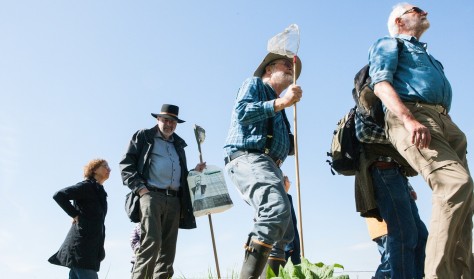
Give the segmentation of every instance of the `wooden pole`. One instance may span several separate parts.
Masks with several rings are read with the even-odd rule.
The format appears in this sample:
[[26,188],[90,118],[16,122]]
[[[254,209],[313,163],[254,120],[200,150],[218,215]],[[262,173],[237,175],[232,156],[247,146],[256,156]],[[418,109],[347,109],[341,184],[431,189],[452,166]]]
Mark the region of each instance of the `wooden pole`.
[[211,234],[213,247],[215,261],[218,278],[219,279],[221,279],[219,265],[218,261],[217,252],[216,248],[214,235],[212,221],[211,214],[208,214],[209,223],[210,227]]
[[[211,214],[208,214],[208,217],[211,235],[213,248],[214,256],[215,260],[216,268],[218,279],[221,279],[220,271],[219,266],[217,252],[215,241],[215,239],[213,229]],[[195,134],[198,146],[200,163],[203,163],[203,161],[201,149],[201,142],[197,128],[195,124]]]
[[[295,159],[295,171],[297,196],[298,212],[298,217],[299,221],[298,223],[298,227],[300,238],[300,244],[301,256],[304,257],[304,248],[303,231],[301,203],[300,179],[299,172],[299,167],[298,144],[297,121],[297,107],[295,102],[294,107],[293,123],[294,131],[294,137]],[[296,54],[293,58],[294,85],[296,85],[296,61],[297,57]]]

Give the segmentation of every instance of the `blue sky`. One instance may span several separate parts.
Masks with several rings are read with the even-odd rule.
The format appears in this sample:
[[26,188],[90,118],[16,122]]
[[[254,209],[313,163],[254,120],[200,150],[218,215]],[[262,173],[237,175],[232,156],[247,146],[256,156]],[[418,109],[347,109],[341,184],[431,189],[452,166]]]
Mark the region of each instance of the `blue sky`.
[[[34,1],[3,1],[0,5],[0,188],[2,222],[0,228],[0,269],[4,278],[66,278],[69,269],[48,264],[47,260],[60,246],[72,221],[51,198],[57,190],[82,180],[82,168],[90,159],[99,157],[107,159],[113,171],[105,186],[108,193],[109,211],[107,218],[106,257],[101,266],[100,278],[129,278],[131,251],[128,240],[133,225],[127,219],[122,206],[128,189],[122,185],[118,164],[133,133],[139,129],[151,127],[156,123],[149,113],[159,111],[163,102],[180,105],[180,117],[188,122],[178,125],[177,133],[188,142],[187,155],[189,168],[200,160],[192,128],[196,123],[206,129],[206,140],[202,146],[204,161],[223,168],[223,146],[230,120],[231,109],[239,86],[253,72],[265,55],[267,40],[294,22],[299,25],[301,34],[299,54],[304,66],[299,81],[304,93],[298,109],[299,164],[305,255],[311,262],[341,263],[352,278],[369,278],[379,259],[375,244],[370,241],[364,220],[355,212],[353,177],[333,176],[325,162],[332,131],[340,117],[353,105],[351,94],[353,76],[367,61],[367,50],[376,39],[387,34],[386,21],[394,2],[373,0],[311,1],[218,1],[214,0],[192,1],[128,1],[118,0],[89,1]],[[428,43],[428,50],[443,64],[454,91],[451,116],[472,143],[474,136],[471,113],[473,104],[470,80],[474,77],[473,25],[474,2],[464,0],[449,4],[442,1],[419,1],[413,3],[428,11],[431,27],[420,40]],[[222,276],[239,271],[244,252],[242,246],[252,225],[252,211],[241,199],[228,177],[227,182],[234,208],[212,216]],[[199,217],[197,230],[180,230],[175,265],[176,276],[191,278],[207,277],[209,270],[216,274],[207,217]],[[428,224],[431,210],[431,190],[419,177],[411,181],[418,193],[418,205],[422,219]],[[282,168],[294,184],[290,191],[296,201],[294,158],[290,157]],[[287,113],[292,123],[293,110],[288,108]],[[472,161],[474,152],[469,149],[468,160]]]

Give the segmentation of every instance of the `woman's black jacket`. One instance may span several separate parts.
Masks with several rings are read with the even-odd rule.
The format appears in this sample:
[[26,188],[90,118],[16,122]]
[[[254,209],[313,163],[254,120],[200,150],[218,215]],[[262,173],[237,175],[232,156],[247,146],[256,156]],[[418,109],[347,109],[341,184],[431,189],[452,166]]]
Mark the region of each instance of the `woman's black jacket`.
[[[100,263],[105,257],[104,243],[105,237],[105,227],[104,223],[107,210],[107,195],[103,186],[93,179],[80,182],[75,185],[63,189],[54,194],[53,198],[69,216],[73,218],[79,216],[79,222],[72,225],[63,243],[59,249],[48,261],[53,264],[69,267],[88,269],[99,271],[100,267]],[[74,201],[72,205],[70,201]]]

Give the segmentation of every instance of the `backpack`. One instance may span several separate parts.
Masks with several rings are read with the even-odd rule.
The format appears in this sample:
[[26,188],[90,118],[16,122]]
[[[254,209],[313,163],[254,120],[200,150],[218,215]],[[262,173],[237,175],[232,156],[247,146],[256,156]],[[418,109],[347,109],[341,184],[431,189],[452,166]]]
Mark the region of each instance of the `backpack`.
[[[352,91],[352,95],[356,105],[338,122],[333,134],[330,152],[326,154],[331,158],[327,161],[331,167],[331,172],[334,176],[336,171],[340,175],[350,176],[355,175],[355,172],[358,171],[360,154],[361,150],[361,145],[356,136],[355,121],[355,117],[361,117],[361,120],[376,124],[383,129],[385,125],[383,108],[381,100],[375,94],[371,85],[372,80],[369,74],[369,65],[367,64],[358,71],[354,78],[354,87]],[[403,48],[403,39],[395,38],[397,41],[398,54],[399,56]]]
[[[375,94],[371,85],[372,81],[369,72],[369,65],[367,64],[358,71],[354,78],[354,87],[352,91],[352,95],[354,100],[356,104],[358,115],[376,124],[382,128],[385,126],[383,106],[381,101]],[[397,41],[398,56],[403,49],[403,41],[399,38],[395,38]]]
[[360,150],[360,143],[357,139],[355,133],[355,123],[356,107],[355,105],[337,124],[336,130],[334,130],[333,135],[330,152],[327,153],[331,160],[327,160],[331,168],[331,173],[335,176],[335,172],[347,176],[355,175],[356,170],[358,170]]

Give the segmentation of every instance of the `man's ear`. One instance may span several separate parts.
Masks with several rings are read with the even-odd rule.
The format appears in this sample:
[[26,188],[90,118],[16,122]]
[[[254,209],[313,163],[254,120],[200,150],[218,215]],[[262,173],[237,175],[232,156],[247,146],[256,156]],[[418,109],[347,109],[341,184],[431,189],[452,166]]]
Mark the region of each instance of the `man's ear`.
[[272,73],[271,70],[272,64],[271,66],[270,64],[266,66],[265,69],[265,73],[271,74]]
[[402,21],[400,17],[396,18],[395,21],[396,25],[400,27],[400,26],[404,26],[403,25]]

